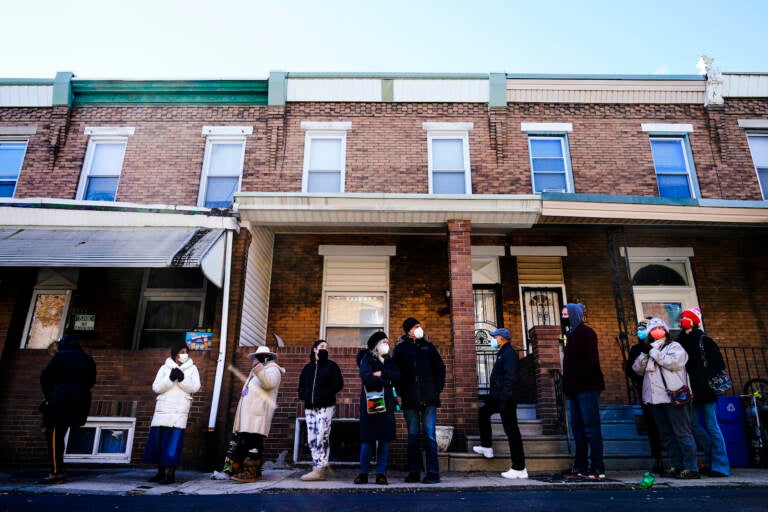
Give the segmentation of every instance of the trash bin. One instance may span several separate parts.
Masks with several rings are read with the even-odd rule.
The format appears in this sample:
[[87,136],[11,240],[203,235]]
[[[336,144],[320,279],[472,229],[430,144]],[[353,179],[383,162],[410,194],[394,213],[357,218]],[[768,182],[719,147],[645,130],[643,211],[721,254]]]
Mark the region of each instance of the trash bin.
[[716,414],[726,445],[729,462],[732,467],[745,467],[749,466],[749,454],[745,430],[745,419],[743,406],[740,397],[736,396],[720,396],[717,401],[716,408]]

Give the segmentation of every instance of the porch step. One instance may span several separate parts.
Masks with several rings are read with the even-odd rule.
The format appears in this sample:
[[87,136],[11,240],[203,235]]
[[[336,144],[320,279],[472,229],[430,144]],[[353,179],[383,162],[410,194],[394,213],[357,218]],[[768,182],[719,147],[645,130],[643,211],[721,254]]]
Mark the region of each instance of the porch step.
[[[541,420],[534,419],[530,420],[518,420],[518,424],[522,437],[525,438],[528,436],[539,436],[543,434],[543,428]],[[503,426],[500,419],[496,414],[491,419],[492,435],[495,437],[505,437]]]
[[[440,471],[467,472],[501,472],[510,469],[510,460],[508,456],[497,456],[492,459],[486,459],[479,455],[475,454],[447,452],[439,454]],[[526,453],[526,466],[529,472],[556,472],[568,469],[573,462],[573,454],[530,454]],[[651,457],[615,455],[605,454],[604,459],[607,472],[625,470],[636,470],[640,472],[650,470],[654,462]]]
[[[525,435],[523,438],[523,444],[526,455],[532,454],[545,455],[568,453],[568,447],[566,438],[562,435]],[[498,457],[509,457],[509,445],[506,436],[494,436],[492,440],[494,454]],[[472,447],[480,444],[480,438],[476,435],[469,435],[467,438],[467,454],[474,454]]]

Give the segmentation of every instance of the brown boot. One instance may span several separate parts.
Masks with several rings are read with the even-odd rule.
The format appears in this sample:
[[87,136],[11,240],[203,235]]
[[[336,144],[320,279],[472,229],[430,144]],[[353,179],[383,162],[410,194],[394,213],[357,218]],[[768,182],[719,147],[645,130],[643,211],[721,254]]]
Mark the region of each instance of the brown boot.
[[319,467],[315,467],[311,472],[304,475],[299,478],[303,481],[322,481],[326,480],[325,473],[325,468]]
[[243,462],[243,471],[236,475],[232,476],[231,480],[241,483],[252,483],[261,479],[261,460],[255,460],[249,457],[247,457]]

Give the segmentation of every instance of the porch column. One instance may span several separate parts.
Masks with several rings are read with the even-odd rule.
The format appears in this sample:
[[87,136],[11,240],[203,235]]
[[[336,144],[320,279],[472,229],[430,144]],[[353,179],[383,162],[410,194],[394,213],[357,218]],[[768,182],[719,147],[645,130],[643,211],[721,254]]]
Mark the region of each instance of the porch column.
[[566,413],[564,398],[561,391],[560,396],[563,404],[557,404],[558,398],[555,386],[556,381],[559,382],[559,375],[556,379],[555,374],[561,374],[562,370],[559,346],[560,328],[556,326],[537,326],[532,329],[531,341],[536,385],[537,404],[536,402],[537,417],[541,420],[544,434],[553,434],[560,433],[560,425],[566,419],[559,416],[559,410],[564,414]]
[[467,435],[477,433],[477,405],[478,397],[475,344],[474,339],[474,312],[471,258],[471,222],[462,220],[450,220],[448,224],[448,244],[451,317],[452,321],[452,342],[453,375],[446,376],[449,384],[452,378],[454,397],[454,415],[455,439],[463,443]]

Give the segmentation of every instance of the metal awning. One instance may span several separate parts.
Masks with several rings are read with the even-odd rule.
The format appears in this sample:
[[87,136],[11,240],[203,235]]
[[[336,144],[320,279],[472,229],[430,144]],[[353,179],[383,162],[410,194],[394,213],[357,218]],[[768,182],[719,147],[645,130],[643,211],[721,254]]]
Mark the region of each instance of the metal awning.
[[20,228],[16,229],[0,229],[0,267],[88,267],[143,268],[201,268],[207,278],[220,288],[223,281],[225,230],[205,228],[201,229],[175,228],[85,229],[81,228],[41,229]]

